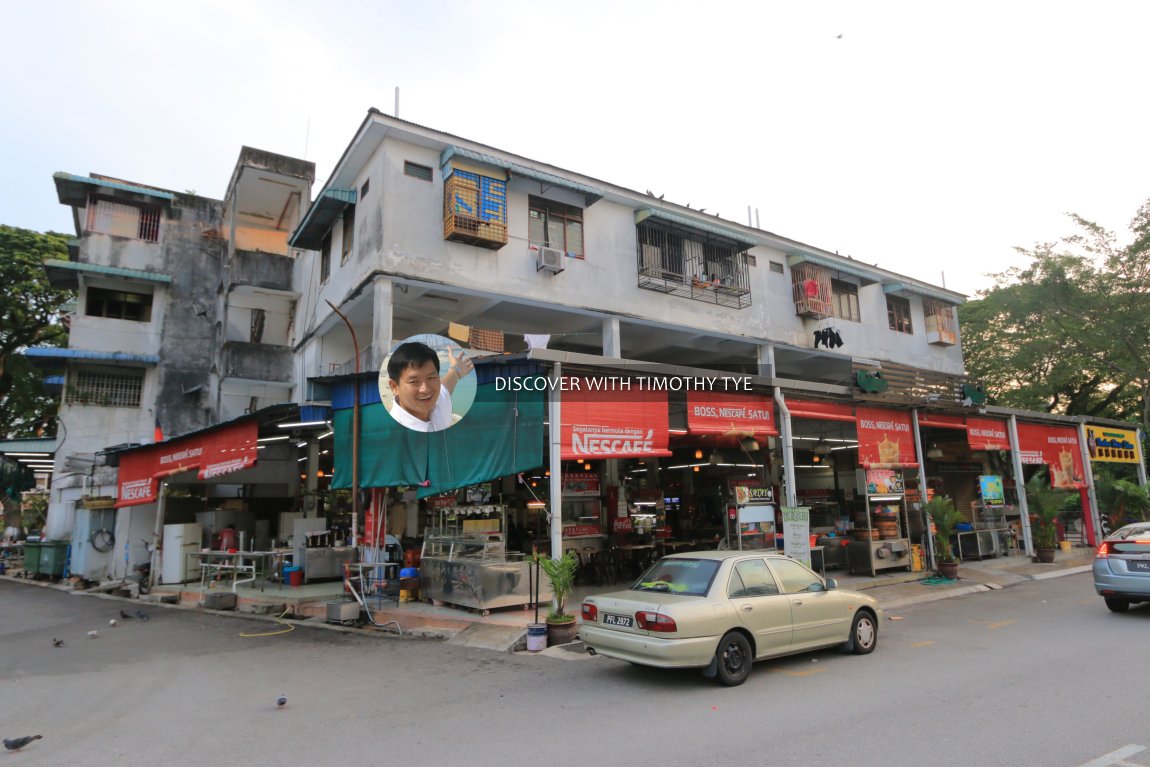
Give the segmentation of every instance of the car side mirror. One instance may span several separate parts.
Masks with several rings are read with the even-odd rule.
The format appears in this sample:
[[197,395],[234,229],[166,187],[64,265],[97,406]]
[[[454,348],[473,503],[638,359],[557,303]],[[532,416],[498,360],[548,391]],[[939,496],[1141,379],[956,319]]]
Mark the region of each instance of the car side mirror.
[[837,581],[833,578],[825,578],[825,589],[828,591],[835,590],[837,587]]

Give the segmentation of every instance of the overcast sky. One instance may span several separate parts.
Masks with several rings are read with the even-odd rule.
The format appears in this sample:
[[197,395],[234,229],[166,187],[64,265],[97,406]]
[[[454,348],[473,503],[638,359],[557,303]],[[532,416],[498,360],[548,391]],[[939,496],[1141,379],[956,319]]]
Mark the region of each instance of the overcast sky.
[[775,2],[584,0],[580,3],[518,2],[207,0],[180,3],[39,1],[7,8],[0,57],[0,139],[6,183],[0,184],[0,224],[72,232],[71,212],[56,201],[52,172],[97,173],[220,198],[242,145],[313,160],[318,192],[370,106],[391,113],[398,85],[401,118],[667,199],[746,224],[749,205],[763,229],[970,295],[992,283],[986,275],[1024,261],[1012,249],[1070,234],[1069,211],[1127,235],[1128,222],[1150,193],[1145,96],[1149,2]]

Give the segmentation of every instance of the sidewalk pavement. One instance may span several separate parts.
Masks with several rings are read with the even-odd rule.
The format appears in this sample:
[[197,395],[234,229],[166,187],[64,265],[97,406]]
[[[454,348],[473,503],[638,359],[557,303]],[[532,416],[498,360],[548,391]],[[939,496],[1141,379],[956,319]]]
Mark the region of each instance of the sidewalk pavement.
[[[222,615],[282,622],[345,631],[444,639],[451,644],[509,652],[525,648],[527,624],[545,619],[549,607],[511,608],[484,613],[448,606],[436,606],[428,602],[383,603],[371,612],[376,625],[360,629],[324,623],[326,600],[342,598],[343,583],[329,584],[331,593],[315,595],[309,602],[292,598],[299,589],[278,589],[272,593],[240,588],[240,612],[210,611]],[[1031,581],[1090,571],[1095,549],[1081,546],[1057,552],[1054,564],[1039,564],[1020,554],[960,563],[957,581],[938,580],[932,572],[890,572],[871,577],[850,575],[844,571],[831,570],[826,576],[834,578],[840,588],[863,591],[876,598],[885,611],[921,603],[1003,588]],[[577,613],[585,596],[626,588],[625,582],[607,586],[578,585],[568,601],[568,610]],[[259,614],[259,605],[284,607],[285,601],[293,614],[313,616],[305,620],[290,620],[279,616]],[[173,609],[198,609],[198,593],[191,593],[183,586],[182,603]],[[69,585],[15,579],[8,574],[1,579],[74,591]],[[576,653],[550,648],[544,653],[558,657],[577,657]],[[158,602],[159,589],[149,596]],[[244,610],[257,609],[256,615]]]

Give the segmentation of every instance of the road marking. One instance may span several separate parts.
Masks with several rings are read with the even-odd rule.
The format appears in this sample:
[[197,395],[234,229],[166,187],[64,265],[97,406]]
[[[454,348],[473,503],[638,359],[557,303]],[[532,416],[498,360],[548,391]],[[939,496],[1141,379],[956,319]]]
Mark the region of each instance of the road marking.
[[917,642],[912,644],[911,647],[916,648],[926,647],[935,644],[935,640],[925,640],[927,641]]
[[1008,619],[1010,620],[1001,621],[993,623],[988,624],[987,628],[991,629],[995,629],[999,628],[1013,624],[1017,622],[1015,619]]
[[792,671],[785,669],[770,669],[771,672],[778,673],[782,673],[796,677],[803,677],[808,676],[826,671],[827,669],[823,667],[819,667],[817,668],[813,668],[806,671]]
[[1079,767],[1109,767],[1113,765],[1120,764],[1125,758],[1144,751],[1146,747],[1134,744],[1130,744],[1120,749],[1109,753],[1089,762],[1079,765]]

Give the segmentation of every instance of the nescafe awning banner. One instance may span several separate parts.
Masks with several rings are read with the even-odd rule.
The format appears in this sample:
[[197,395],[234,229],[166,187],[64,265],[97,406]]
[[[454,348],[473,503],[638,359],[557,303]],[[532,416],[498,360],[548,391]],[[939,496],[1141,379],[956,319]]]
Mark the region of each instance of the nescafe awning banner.
[[668,394],[666,390],[656,390],[637,387],[628,390],[616,388],[596,388],[583,383],[563,392],[561,402],[561,458],[565,460],[637,457],[666,457],[671,455],[668,446]]
[[1010,445],[1006,421],[994,419],[967,417],[966,422],[967,435],[969,445],[972,450],[1010,450]]
[[857,433],[859,442],[859,464],[866,468],[914,468],[918,466],[915,456],[915,445],[911,416],[909,412],[863,407],[855,407]]
[[774,417],[773,404],[767,397],[760,395],[693,390],[688,390],[687,395],[687,423],[690,434],[735,437],[760,437],[779,436]]
[[1047,466],[1052,487],[1062,489],[1077,489],[1085,486],[1084,473],[1077,428],[1020,422],[1017,427],[1021,462],[1025,464],[1038,464]]
[[210,479],[254,466],[257,461],[258,421],[247,420],[209,431],[126,452],[121,456],[118,475],[118,507],[144,504],[156,502],[157,479],[192,470],[198,470],[198,479]]

